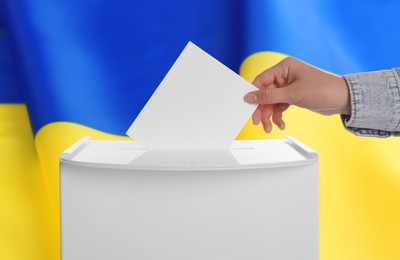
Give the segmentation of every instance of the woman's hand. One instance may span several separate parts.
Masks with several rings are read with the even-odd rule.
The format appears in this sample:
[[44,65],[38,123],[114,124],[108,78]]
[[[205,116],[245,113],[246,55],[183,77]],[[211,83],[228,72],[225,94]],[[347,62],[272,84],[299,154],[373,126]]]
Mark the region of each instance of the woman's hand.
[[285,127],[285,123],[282,119],[283,112],[291,105],[295,105],[323,115],[344,114],[350,114],[351,110],[349,92],[346,81],[341,77],[320,70],[292,57],[288,57],[276,65],[264,71],[256,77],[253,83],[259,90],[248,93],[245,97],[245,102],[259,104],[253,115],[253,124],[258,125],[261,121],[265,132],[269,133],[272,129],[271,119],[282,131]]

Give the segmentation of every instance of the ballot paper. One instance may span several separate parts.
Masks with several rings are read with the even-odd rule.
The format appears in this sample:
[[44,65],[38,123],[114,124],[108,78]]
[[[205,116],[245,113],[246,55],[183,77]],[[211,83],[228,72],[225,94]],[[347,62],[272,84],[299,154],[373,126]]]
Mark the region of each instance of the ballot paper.
[[246,93],[256,90],[254,86],[191,42],[189,42],[128,130],[127,135],[134,139],[145,148],[162,150],[225,149],[229,148],[233,141],[256,108],[256,105],[248,104],[243,99]]

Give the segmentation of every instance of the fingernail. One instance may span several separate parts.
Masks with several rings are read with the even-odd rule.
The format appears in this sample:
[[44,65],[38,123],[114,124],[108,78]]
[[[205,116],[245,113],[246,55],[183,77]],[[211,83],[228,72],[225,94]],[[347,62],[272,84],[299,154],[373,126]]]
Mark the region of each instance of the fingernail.
[[257,101],[257,95],[252,93],[248,93],[250,94],[245,95],[244,100],[249,103],[256,103]]
[[264,131],[267,133],[270,133],[272,131],[272,127],[269,125],[264,127]]
[[259,126],[260,122],[254,119],[251,121],[253,121],[253,125],[257,126],[258,124]]

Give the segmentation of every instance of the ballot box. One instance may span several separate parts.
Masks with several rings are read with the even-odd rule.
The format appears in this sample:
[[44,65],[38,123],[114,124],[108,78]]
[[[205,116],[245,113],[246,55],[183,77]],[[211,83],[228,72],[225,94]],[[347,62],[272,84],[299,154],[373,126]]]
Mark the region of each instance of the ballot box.
[[229,149],[201,150],[146,150],[134,141],[98,141],[84,138],[60,155],[61,243],[61,260],[107,260],[112,259],[125,260],[268,260],[317,260],[319,255],[318,230],[318,154],[290,136],[282,140],[235,141]]

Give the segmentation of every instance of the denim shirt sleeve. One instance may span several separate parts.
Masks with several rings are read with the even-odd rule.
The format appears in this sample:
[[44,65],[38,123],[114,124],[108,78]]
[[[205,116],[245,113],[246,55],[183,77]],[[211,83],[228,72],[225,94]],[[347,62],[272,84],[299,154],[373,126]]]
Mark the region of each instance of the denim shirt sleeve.
[[340,115],[345,128],[354,134],[361,136],[381,137],[400,136],[400,72],[400,68],[395,69],[347,75],[344,78],[348,84],[351,102],[351,115]]

